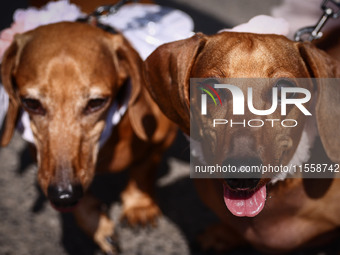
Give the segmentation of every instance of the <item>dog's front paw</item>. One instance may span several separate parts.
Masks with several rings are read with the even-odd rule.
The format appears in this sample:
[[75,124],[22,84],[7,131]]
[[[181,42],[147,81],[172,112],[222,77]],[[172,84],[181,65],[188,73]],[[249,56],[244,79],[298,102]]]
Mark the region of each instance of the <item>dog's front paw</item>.
[[129,225],[134,226],[142,225],[143,226],[150,224],[154,226],[157,224],[157,220],[161,213],[160,209],[150,197],[145,194],[140,193],[135,196],[125,196],[123,200],[123,205],[122,220],[127,222]]
[[99,223],[96,231],[94,235],[94,240],[101,249],[104,252],[108,255],[116,255],[120,253],[120,247],[119,247],[117,235],[114,230],[114,223],[104,214],[100,216]]

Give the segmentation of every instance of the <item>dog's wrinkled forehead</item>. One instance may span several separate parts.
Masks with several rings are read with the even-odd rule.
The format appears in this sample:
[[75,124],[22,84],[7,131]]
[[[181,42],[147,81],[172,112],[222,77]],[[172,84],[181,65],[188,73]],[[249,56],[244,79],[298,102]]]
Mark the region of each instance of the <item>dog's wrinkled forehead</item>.
[[110,86],[113,78],[115,68],[113,58],[107,41],[103,40],[102,31],[84,24],[70,23],[60,23],[39,28],[26,34],[18,36],[17,41],[25,41],[16,71],[16,76],[21,78],[17,82],[19,86],[25,84],[35,84],[43,82],[48,83],[52,82],[51,77],[59,79],[62,85],[61,81],[70,82],[71,80],[85,86],[93,85],[95,83],[99,83],[102,85]]
[[281,76],[285,76],[298,77],[304,69],[304,65],[297,47],[296,48],[295,43],[282,36],[274,35],[267,35],[244,33],[234,33],[226,32],[210,36],[196,63],[196,68],[203,70],[214,70],[217,76],[232,77],[239,78],[244,77],[248,78],[253,77],[265,77],[267,78]]

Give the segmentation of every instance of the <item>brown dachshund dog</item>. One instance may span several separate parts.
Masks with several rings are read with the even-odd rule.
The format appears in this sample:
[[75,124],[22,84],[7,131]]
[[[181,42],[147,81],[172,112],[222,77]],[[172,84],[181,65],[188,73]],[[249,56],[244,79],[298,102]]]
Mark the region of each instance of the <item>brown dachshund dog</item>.
[[[130,169],[130,179],[121,196],[123,207],[123,216],[131,225],[153,223],[160,211],[153,198],[153,191],[155,172],[161,160],[163,153],[175,137],[176,127],[163,115],[146,90],[142,74],[142,59],[121,34],[112,34],[87,24],[73,22],[62,22],[41,27],[17,36],[3,57],[2,66],[2,81],[10,99],[8,112],[1,143],[4,147],[10,142],[22,108],[29,113],[31,127],[37,152],[38,172],[38,181],[44,193],[54,207],[62,211],[73,209],[75,217],[81,228],[92,237],[102,250],[109,254],[115,253],[115,247],[109,242],[114,233],[114,224],[101,209],[101,203],[86,192],[96,172],[114,172]],[[99,141],[105,127],[107,118],[114,104],[119,110],[126,106],[126,111],[100,148]]]
[[[210,227],[200,240],[203,247],[224,250],[247,244],[266,252],[287,252],[299,248],[322,244],[338,236],[336,231],[340,224],[340,191],[340,179],[308,179],[299,177],[280,180],[267,178],[251,179],[195,179],[198,191],[205,204],[214,211],[223,223]],[[145,61],[145,75],[149,91],[164,113],[180,127],[186,134],[190,135],[190,99],[189,82],[190,78],[275,78],[276,80],[302,78],[340,78],[340,64],[326,54],[309,43],[299,43],[291,41],[282,36],[224,32],[215,35],[207,36],[203,34],[197,34],[188,39],[174,42],[160,46]],[[340,163],[340,136],[337,131],[340,124],[340,86],[330,86],[308,83],[304,87],[309,90],[316,102],[304,104],[313,114],[313,118],[308,119],[292,106],[287,114],[287,118],[299,120],[300,125],[293,129],[279,127],[254,129],[237,127],[232,129],[218,128],[211,132],[205,129],[204,137],[200,137],[195,133],[191,134],[190,140],[197,143],[199,138],[204,144],[200,157],[208,161],[212,151],[217,154],[221,151],[225,152],[229,160],[241,164],[248,162],[260,162],[264,165],[287,164],[300,154],[308,155],[311,144],[309,161],[300,163]],[[233,108],[231,97],[224,109],[219,108],[226,120],[232,117],[229,109]],[[256,95],[265,95],[275,84],[253,88]],[[202,124],[194,119],[194,123],[198,130]],[[253,117],[250,113],[246,112],[244,118]],[[215,147],[218,143],[219,152]]]

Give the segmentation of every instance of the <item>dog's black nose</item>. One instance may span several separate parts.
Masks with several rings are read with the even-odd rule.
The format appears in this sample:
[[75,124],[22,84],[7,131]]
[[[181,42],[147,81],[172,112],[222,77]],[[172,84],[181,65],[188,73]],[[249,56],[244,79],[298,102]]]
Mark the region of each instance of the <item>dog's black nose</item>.
[[257,185],[259,183],[260,179],[246,179],[242,178],[244,179],[225,179],[230,188],[233,189],[237,190],[238,189],[245,189],[249,190],[254,189]]
[[223,165],[229,165],[232,170],[225,179],[226,183],[228,184],[231,189],[255,189],[261,179],[262,175],[262,168],[261,170],[262,162],[260,158],[254,157],[249,157],[239,158],[231,157],[223,161]]
[[83,189],[81,185],[77,184],[73,185],[69,184],[67,185],[50,185],[48,188],[48,198],[53,205],[54,206],[58,209],[59,208],[66,208],[74,206],[78,203],[79,199],[83,196]]

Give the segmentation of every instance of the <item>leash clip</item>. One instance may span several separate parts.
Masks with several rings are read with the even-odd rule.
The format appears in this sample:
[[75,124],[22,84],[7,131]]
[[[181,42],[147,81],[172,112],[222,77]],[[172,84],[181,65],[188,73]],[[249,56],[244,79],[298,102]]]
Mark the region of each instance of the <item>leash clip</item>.
[[117,13],[118,10],[125,4],[130,1],[134,2],[138,2],[138,0],[120,0],[118,3],[110,5],[105,5],[97,7],[92,13],[87,16],[78,19],[77,21],[87,23],[93,26],[99,27],[108,32],[115,34],[117,33],[115,29],[112,27],[104,24],[100,22],[100,18],[104,16],[108,16]]
[[340,0],[324,0],[321,6],[323,13],[321,17],[315,26],[311,26],[302,28],[297,31],[294,36],[294,40],[297,41],[312,41],[318,39],[320,39],[323,35],[322,31],[321,30],[329,18],[337,19],[340,15]]
[[100,6],[97,8],[95,10],[90,16],[98,17],[111,15],[116,13],[120,8],[128,2],[130,1],[135,2],[139,1],[137,0],[121,0],[117,3],[112,5],[106,5]]

